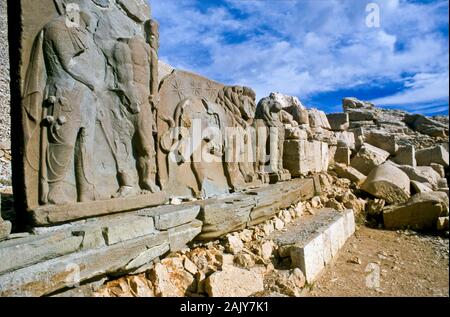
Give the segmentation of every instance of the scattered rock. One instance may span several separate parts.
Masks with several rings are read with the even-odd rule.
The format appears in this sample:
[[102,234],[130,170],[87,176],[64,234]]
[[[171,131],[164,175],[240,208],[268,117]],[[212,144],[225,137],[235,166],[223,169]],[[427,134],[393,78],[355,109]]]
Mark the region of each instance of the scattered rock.
[[244,245],[242,241],[237,234],[230,234],[225,238],[227,239],[226,248],[227,252],[228,252],[234,255],[238,254],[244,247]]
[[206,279],[205,285],[205,289],[209,296],[214,297],[247,297],[255,293],[264,291],[263,279],[261,275],[251,271],[230,266],[225,266],[223,271],[215,272]]

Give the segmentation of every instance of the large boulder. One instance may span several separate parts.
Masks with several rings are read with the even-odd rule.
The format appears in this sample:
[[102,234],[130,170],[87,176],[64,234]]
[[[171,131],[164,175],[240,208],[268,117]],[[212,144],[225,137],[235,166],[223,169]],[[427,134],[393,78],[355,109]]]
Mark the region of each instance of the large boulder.
[[355,168],[359,171],[365,175],[368,175],[373,169],[386,161],[389,156],[389,152],[383,150],[369,144],[364,143],[356,155],[351,161],[351,166]]
[[363,184],[361,189],[378,198],[384,199],[387,203],[402,203],[407,201],[410,196],[410,179],[404,172],[391,163],[388,162],[376,167],[372,170]]
[[215,272],[206,279],[205,286],[206,291],[210,297],[247,297],[253,294],[264,290],[263,277],[259,274],[248,270],[235,267],[230,265],[224,266],[222,271]]
[[416,151],[415,157],[418,165],[421,166],[429,166],[433,163],[441,164],[445,167],[449,167],[449,152],[441,145],[437,145],[437,146]]
[[449,198],[444,192],[425,192],[414,195],[404,206],[395,205],[384,208],[383,214],[384,224],[386,228],[390,229],[409,228],[418,230],[423,229],[430,229],[435,228],[438,218],[447,216],[449,207]]

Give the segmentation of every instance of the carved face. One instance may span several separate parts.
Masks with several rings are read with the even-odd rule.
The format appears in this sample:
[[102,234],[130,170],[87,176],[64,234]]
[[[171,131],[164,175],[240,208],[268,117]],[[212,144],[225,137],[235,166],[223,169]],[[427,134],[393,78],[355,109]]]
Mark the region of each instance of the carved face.
[[108,8],[110,4],[110,0],[92,0],[95,4],[99,6],[104,8]]

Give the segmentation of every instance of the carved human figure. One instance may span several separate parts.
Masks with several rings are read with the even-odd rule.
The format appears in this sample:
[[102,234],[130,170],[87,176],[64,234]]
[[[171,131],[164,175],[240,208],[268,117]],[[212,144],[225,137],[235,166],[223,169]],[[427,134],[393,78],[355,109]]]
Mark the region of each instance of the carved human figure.
[[105,75],[106,62],[94,42],[89,15],[84,12],[80,12],[77,5],[63,5],[65,13],[54,19],[45,26],[43,32],[43,52],[47,79],[44,94],[43,117],[43,127],[41,142],[40,199],[42,203],[62,204],[71,202],[67,189],[66,177],[73,160],[75,164],[75,178],[78,200],[81,202],[95,199],[95,195],[92,160],[96,117],[96,88],[101,87],[101,82]]
[[[126,118],[132,123],[134,129],[131,133],[132,138],[128,138],[129,146],[131,148],[131,140],[135,139],[135,147],[138,157],[138,166],[139,182],[142,189],[152,192],[160,191],[155,182],[156,167],[155,156],[156,155],[153,134],[155,124],[150,101],[151,61],[152,56],[150,47],[143,38],[139,37],[125,39],[123,38],[118,40],[115,46],[113,55],[116,78],[116,89],[121,98],[122,106],[128,110]],[[137,192],[131,172],[125,167],[118,171],[120,187],[117,197],[124,197]],[[123,131],[114,131],[120,135]],[[126,164],[118,164],[119,166],[126,166]]]
[[[273,173],[285,173],[283,166],[284,132],[284,125],[280,116],[282,109],[282,105],[270,96],[262,99],[257,106],[255,116],[255,125],[257,136],[256,146],[257,156],[255,169],[261,174],[263,178],[266,173],[272,174]],[[269,165],[267,170],[266,166],[267,158],[267,153],[269,153]]]
[[237,189],[245,187],[245,183],[252,182],[255,178],[255,174],[253,168],[252,134],[253,130],[251,126],[256,106],[253,99],[254,93],[250,88],[238,86],[226,86],[219,92],[216,103],[221,105],[228,115],[229,119],[225,137],[225,155],[224,160],[228,179],[232,188]]

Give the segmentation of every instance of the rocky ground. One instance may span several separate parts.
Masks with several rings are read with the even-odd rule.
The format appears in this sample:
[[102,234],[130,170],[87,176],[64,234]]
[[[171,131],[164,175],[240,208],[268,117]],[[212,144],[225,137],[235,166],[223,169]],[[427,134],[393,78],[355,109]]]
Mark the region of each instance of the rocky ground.
[[[287,296],[291,297],[310,296],[449,296],[448,281],[449,277],[448,264],[449,250],[448,237],[439,236],[434,233],[422,234],[407,230],[388,231],[381,228],[371,228],[373,223],[366,221],[364,200],[352,194],[351,183],[347,180],[321,173],[321,182],[324,189],[322,195],[282,211],[275,217],[267,222],[229,235],[223,239],[197,245],[170,255],[146,272],[139,275],[127,276],[107,283],[94,295],[104,297],[141,296],[193,296],[197,297],[220,296]],[[358,229],[353,237],[349,239],[334,262],[326,268],[321,277],[312,284],[307,284],[301,270],[291,268],[290,259],[285,257],[283,249],[274,242],[274,237],[284,232],[288,232],[296,225],[305,221],[310,215],[320,212],[321,208],[330,205],[339,208],[353,208],[357,213]]]
[[355,235],[349,240],[341,251],[338,260],[326,269],[323,275],[311,288],[307,296],[337,296],[341,297],[355,296],[449,296],[449,268],[448,264],[449,258],[449,243],[448,238],[432,235],[419,234],[412,231],[391,231],[360,226]]

